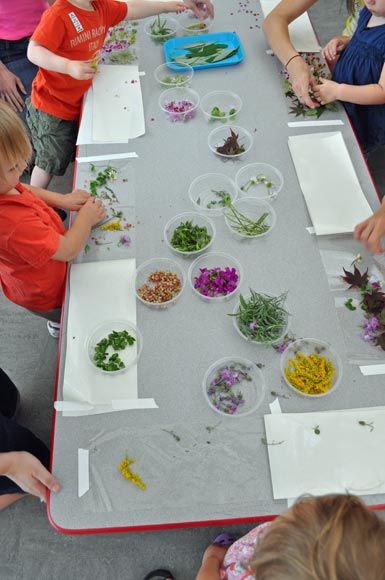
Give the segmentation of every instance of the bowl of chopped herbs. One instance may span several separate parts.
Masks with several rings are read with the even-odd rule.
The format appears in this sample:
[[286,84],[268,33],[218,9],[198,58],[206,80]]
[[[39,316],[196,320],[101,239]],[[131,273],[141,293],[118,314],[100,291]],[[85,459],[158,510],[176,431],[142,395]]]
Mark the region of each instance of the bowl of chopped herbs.
[[223,174],[213,173],[207,173],[199,176],[193,180],[189,188],[188,195],[195,209],[210,216],[219,216],[223,214],[228,204],[233,202],[237,199],[238,193],[235,184],[231,178]]
[[142,338],[140,332],[132,322],[118,319],[116,320],[108,320],[97,326],[89,336],[85,344],[89,360],[93,367],[100,372],[108,374],[114,374],[123,373],[137,361],[140,355],[142,344]]
[[271,165],[266,163],[252,163],[240,168],[236,175],[235,182],[241,196],[254,197],[260,200],[271,202],[275,200],[282,189],[284,182],[283,177],[280,171]]
[[262,292],[258,292],[251,289],[248,295],[240,295],[238,303],[230,315],[233,319],[234,328],[241,337],[250,342],[258,344],[262,344],[270,346],[280,341],[287,334],[289,323],[289,314],[286,307],[287,292],[277,295],[273,295]]
[[156,309],[164,309],[174,304],[181,294],[185,286],[186,277],[184,271],[175,261],[165,258],[154,258],[145,262],[138,267],[136,271],[136,275],[135,286],[137,298],[145,305]]
[[224,214],[225,222],[232,234],[237,238],[243,240],[248,240],[263,237],[270,233],[276,224],[276,213],[269,203],[255,198],[245,198],[238,199],[232,203],[227,204]]
[[146,23],[145,28],[144,27],[146,33],[155,43],[159,44],[163,44],[167,40],[175,36],[177,31],[178,25],[175,19],[168,17],[167,18],[162,15],[158,15],[156,18]]
[[233,257],[227,254],[220,252],[208,252],[198,257],[190,266],[188,276],[191,287],[194,293],[207,302],[218,302],[232,298],[238,291],[242,282],[243,276],[243,270],[240,263]]
[[256,363],[242,357],[235,356],[220,359],[211,365],[206,372],[204,376],[202,385],[204,398],[212,410],[223,416],[235,418],[245,417],[256,411],[263,402],[265,393],[265,383],[264,376],[261,370],[257,367]]
[[340,358],[336,351],[327,343],[318,339],[308,338],[303,338],[295,341],[290,344],[281,355],[281,373],[287,385],[295,392],[300,395],[305,397],[318,398],[328,395],[336,390],[341,383],[343,371],[342,363]]
[[253,137],[247,130],[239,126],[229,125],[225,125],[212,130],[208,137],[208,143],[209,147],[213,153],[223,158],[230,159],[237,159],[246,154],[251,148],[253,144]]
[[[188,85],[191,83],[194,73],[193,68],[187,64],[169,63],[164,63],[157,67],[154,72],[154,78],[162,87],[167,88],[179,87]],[[172,69],[169,68],[169,64],[172,64]]]
[[173,252],[184,257],[195,257],[206,251],[212,244],[214,240],[216,232],[214,224],[210,218],[196,212],[185,212],[172,218],[166,225],[164,231],[164,238],[167,245]]
[[224,123],[234,122],[236,117],[242,108],[242,100],[238,95],[230,91],[214,91],[202,96],[200,103],[200,107],[207,121],[212,122],[218,121]]

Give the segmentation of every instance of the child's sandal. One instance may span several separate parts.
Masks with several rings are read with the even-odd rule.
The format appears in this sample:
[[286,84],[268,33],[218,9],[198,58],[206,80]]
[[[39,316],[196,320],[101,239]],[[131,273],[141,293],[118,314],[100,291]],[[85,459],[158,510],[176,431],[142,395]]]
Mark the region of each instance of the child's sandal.
[[220,534],[214,539],[212,543],[214,545],[221,546],[225,547],[230,546],[237,540],[233,536],[225,532]]
[[158,569],[150,572],[145,576],[144,580],[175,580],[174,576],[172,575],[170,571],[163,569]]

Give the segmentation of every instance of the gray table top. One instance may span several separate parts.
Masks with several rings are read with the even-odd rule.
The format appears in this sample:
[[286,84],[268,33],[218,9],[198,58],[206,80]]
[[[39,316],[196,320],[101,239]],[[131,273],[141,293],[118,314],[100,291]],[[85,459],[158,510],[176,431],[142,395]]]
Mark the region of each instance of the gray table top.
[[[287,506],[286,501],[273,501],[267,450],[260,440],[264,434],[263,417],[273,399],[270,390],[284,390],[279,367],[279,356],[273,349],[254,346],[243,341],[235,332],[228,314],[234,307],[234,300],[217,304],[207,304],[187,289],[174,307],[163,311],[155,311],[137,303],[137,323],[144,337],[144,347],[138,366],[139,397],[156,397],[159,410],[125,411],[80,418],[64,418],[57,412],[54,422],[53,471],[63,484],[62,492],[50,497],[49,514],[54,526],[66,532],[129,529],[139,529],[262,518],[282,512]],[[233,178],[239,167],[256,160],[273,164],[283,173],[285,184],[274,206],[277,213],[277,226],[270,236],[245,245],[231,238],[222,219],[215,218],[217,236],[212,249],[228,253],[240,261],[244,270],[243,293],[250,287],[275,293],[289,290],[288,307],[292,315],[291,328],[296,335],[316,337],[331,342],[343,359],[344,375],[342,386],[329,397],[313,401],[294,395],[281,401],[282,412],[304,412],[380,405],[384,403],[382,377],[362,377],[357,367],[349,364],[345,354],[343,338],[317,245],[317,239],[305,230],[311,223],[287,146],[288,136],[309,131],[332,131],[335,127],[296,129],[288,127],[289,118],[277,66],[273,57],[266,54],[266,43],[261,29],[251,28],[249,14],[230,15],[232,3],[225,1],[217,15],[212,31],[237,30],[247,53],[244,62],[234,67],[197,71],[193,80],[193,88],[201,95],[216,89],[230,89],[239,94],[245,104],[236,122],[254,135],[253,148],[243,160],[224,162],[208,150],[207,137],[212,127],[200,114],[189,123],[171,124],[165,119],[158,105],[160,90],[153,77],[153,71],[163,60],[162,48],[152,44],[140,25],[140,69],[146,72],[142,84],[147,134],[129,144],[128,150],[135,150],[139,157],[130,162],[130,170],[135,176],[136,218],[135,253],[138,264],[151,257],[172,257],[162,238],[164,224],[177,213],[192,210],[187,194],[189,185],[196,176],[208,172],[224,173]],[[256,413],[242,419],[222,419],[207,406],[202,394],[202,378],[209,365],[217,359],[233,354],[263,363],[267,388],[265,400]],[[344,110],[340,110],[335,117],[343,120],[342,132],[362,187],[373,209],[379,201]],[[138,470],[149,486],[145,493],[122,480],[116,465],[126,450],[138,460]],[[77,495],[77,451],[79,447],[90,449],[90,490],[80,500]],[[81,155],[102,154],[125,151],[128,147],[116,146],[82,146]],[[61,398],[66,336],[64,323],[61,350],[57,399]],[[356,252],[357,243],[345,236],[344,245]],[[382,503],[384,498],[371,496],[368,503]],[[176,258],[187,271],[189,261]],[[166,431],[172,431],[180,437],[178,441]]]

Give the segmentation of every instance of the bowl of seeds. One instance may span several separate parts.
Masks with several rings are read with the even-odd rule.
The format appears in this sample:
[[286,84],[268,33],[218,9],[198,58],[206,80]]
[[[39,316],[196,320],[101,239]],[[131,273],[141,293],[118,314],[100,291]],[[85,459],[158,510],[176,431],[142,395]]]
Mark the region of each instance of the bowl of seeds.
[[168,307],[175,303],[180,296],[185,286],[186,277],[183,270],[175,261],[165,258],[154,258],[145,262],[138,267],[136,273],[135,286],[137,298],[144,304],[149,307],[157,309],[163,309]]

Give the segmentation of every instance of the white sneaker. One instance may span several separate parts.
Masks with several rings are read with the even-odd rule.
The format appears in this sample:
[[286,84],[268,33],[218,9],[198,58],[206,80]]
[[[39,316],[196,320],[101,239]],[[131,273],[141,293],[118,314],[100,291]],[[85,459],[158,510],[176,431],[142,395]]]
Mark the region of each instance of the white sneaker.
[[55,322],[49,321],[48,319],[47,324],[47,328],[50,335],[52,337],[56,339],[58,339],[60,334],[60,324]]

